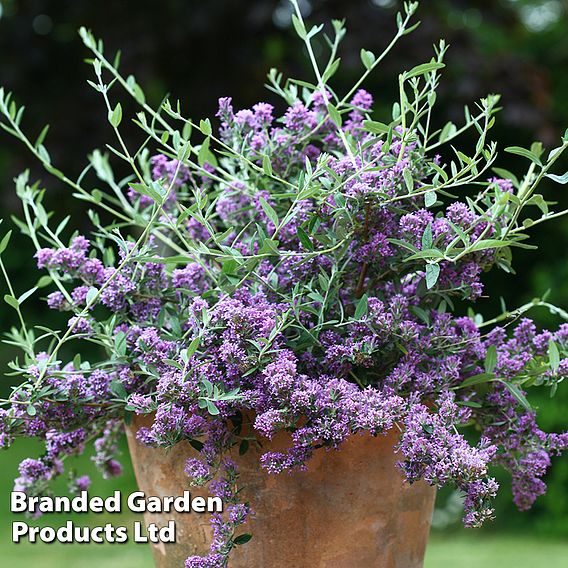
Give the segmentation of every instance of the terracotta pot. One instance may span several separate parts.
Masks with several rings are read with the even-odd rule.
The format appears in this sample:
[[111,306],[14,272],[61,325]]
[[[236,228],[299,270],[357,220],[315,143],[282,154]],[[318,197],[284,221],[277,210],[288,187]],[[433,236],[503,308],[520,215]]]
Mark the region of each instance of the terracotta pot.
[[[238,465],[244,497],[256,513],[241,531],[254,533],[253,540],[232,551],[229,566],[239,568],[420,568],[423,564],[436,490],[423,482],[408,485],[395,466],[398,458],[392,449],[398,434],[393,430],[384,436],[353,436],[344,443],[340,451],[317,450],[304,473],[269,475],[259,467],[259,450],[253,447],[243,456],[232,456]],[[152,419],[138,417],[127,429],[129,447],[139,487],[146,495],[167,496],[180,495],[189,485],[183,470],[186,459],[196,453],[185,441],[168,450],[146,448],[136,442],[135,433],[140,426],[150,424]],[[179,513],[145,514],[145,520],[164,527],[173,517],[177,528],[177,543],[152,546],[157,568],[181,568],[187,556],[207,553],[210,540],[209,514]],[[281,450],[287,442],[286,434],[264,444],[263,450]],[[209,496],[205,488],[191,488],[192,496]]]

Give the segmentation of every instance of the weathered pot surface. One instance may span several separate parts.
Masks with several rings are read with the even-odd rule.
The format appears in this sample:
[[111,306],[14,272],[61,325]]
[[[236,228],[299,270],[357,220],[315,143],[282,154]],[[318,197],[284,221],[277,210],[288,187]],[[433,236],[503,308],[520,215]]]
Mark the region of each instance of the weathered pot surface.
[[[261,450],[252,445],[244,456],[236,454],[231,456],[238,466],[244,499],[249,501],[255,513],[241,532],[251,532],[254,536],[250,542],[231,551],[230,567],[239,568],[420,568],[423,564],[436,490],[421,481],[411,485],[405,482],[396,466],[398,457],[393,450],[398,434],[393,430],[383,436],[357,435],[346,440],[339,451],[319,449],[309,462],[307,471],[290,474],[268,475],[259,465]],[[195,450],[187,443],[183,442],[168,450],[147,448],[136,442],[135,433],[139,427],[151,425],[152,417],[136,417],[127,430],[128,442],[139,487],[148,496],[177,496],[190,487],[183,467],[187,458],[195,455]],[[177,543],[153,545],[154,558],[158,568],[181,568],[189,555],[207,554],[211,536],[208,514],[173,513],[145,513],[145,521],[164,526],[173,518],[176,522]],[[287,435],[283,435],[263,444],[262,452],[269,450],[277,451],[286,447]],[[207,488],[190,488],[193,496],[208,496]]]

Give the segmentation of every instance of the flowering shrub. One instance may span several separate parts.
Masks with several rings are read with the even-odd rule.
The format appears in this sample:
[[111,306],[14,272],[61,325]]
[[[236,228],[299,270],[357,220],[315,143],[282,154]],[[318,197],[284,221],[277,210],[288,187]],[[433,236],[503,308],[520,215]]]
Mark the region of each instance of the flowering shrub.
[[[18,312],[22,325],[9,334],[25,355],[10,366],[22,379],[0,411],[0,444],[6,448],[17,435],[44,439],[45,455],[21,462],[17,488],[36,495],[48,491],[49,482],[64,471],[63,460],[94,440],[97,465],[106,477],[121,473],[114,456],[123,422],[134,414],[154,414],[153,425],[137,432],[141,444],[165,448],[187,439],[197,451],[185,466],[192,483],[205,484],[229,504],[227,514],[213,517],[214,536],[209,557],[189,557],[186,567],[227,566],[229,551],[251,537],[237,532],[249,513],[249,505],[238,501],[238,471],[228,455],[232,447],[245,453],[251,442],[246,420],[258,440],[286,429],[292,436],[288,451],[263,453],[259,466],[272,473],[304,468],[317,447],[339,449],[347,436],[400,429],[400,468],[409,482],[456,486],[465,496],[465,525],[478,526],[492,515],[491,500],[499,488],[487,469],[495,463],[511,471],[515,504],[526,510],[545,489],[542,479],[553,456],[568,446],[568,435],[541,432],[525,392],[532,385],[554,390],[568,373],[568,323],[553,331],[539,331],[523,314],[534,304],[544,305],[563,318],[565,313],[541,300],[487,322],[454,306],[456,301],[474,302],[483,292],[483,274],[494,267],[511,272],[513,247],[526,247],[527,228],[565,213],[552,211],[536,189],[545,175],[564,184],[568,177],[550,174],[551,167],[568,145],[568,136],[544,158],[542,146],[506,149],[529,160],[528,172],[520,178],[494,165],[497,148],[488,138],[499,97],[489,96],[465,114],[465,125],[435,128],[430,120],[446,46],[441,41],[432,60],[399,75],[400,97],[385,123],[372,120],[373,98],[360,86],[398,40],[410,31],[417,4],[406,4],[395,38],[380,57],[362,49],[363,76],[345,97],[335,93],[329,83],[339,66],[337,51],[345,32],[341,22],[333,22],[329,59],[323,68],[314,55],[311,42],[323,33],[321,25],[307,30],[295,3],[294,27],[306,45],[316,82],[285,80],[272,69],[268,87],[287,103],[283,114],[266,102],[236,112],[229,97],[220,99],[217,130],[209,120],[191,121],[169,100],[153,110],[133,77],[124,78],[88,30],[80,34],[93,55],[94,87],[103,96],[118,144],[111,155],[129,164],[132,174],[119,182],[111,171],[110,156],[96,151],[77,182],[55,168],[44,145],[45,131],[33,143],[21,129],[22,110],[1,92],[2,127],[25,143],[46,168],[94,208],[88,212],[94,229],[90,239],[75,233],[65,241],[66,217],[55,229],[42,204],[43,192],[23,174],[16,181],[25,216],[18,226],[35,242],[37,266],[46,272],[36,287],[17,298],[8,279],[7,302]],[[70,314],[66,331],[27,326],[20,307],[28,296],[45,286],[56,287],[47,297],[48,307]],[[142,107],[135,119],[146,140],[132,152],[121,135],[122,106],[110,100],[120,86]],[[60,361],[61,346],[73,341],[79,354],[85,341],[99,346],[99,360]],[[454,149],[454,140],[470,127],[480,134],[473,156]],[[93,173],[109,190],[85,189]],[[85,489],[90,481],[83,476],[72,480],[73,489]]]

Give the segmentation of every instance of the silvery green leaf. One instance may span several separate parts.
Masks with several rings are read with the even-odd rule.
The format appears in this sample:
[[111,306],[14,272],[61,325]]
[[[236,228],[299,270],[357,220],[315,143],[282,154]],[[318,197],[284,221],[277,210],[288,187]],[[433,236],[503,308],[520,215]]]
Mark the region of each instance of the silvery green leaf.
[[440,268],[439,264],[427,264],[425,272],[426,272],[426,286],[428,290],[434,287],[439,277],[440,272]]
[[341,127],[342,123],[342,118],[340,113],[334,105],[328,104],[327,107],[328,112],[331,119],[338,128]]
[[272,222],[276,226],[278,226],[279,222],[278,216],[276,212],[270,204],[262,197],[260,196],[259,201],[263,210],[267,216]]
[[220,412],[216,405],[215,405],[213,401],[207,399],[206,403],[209,414],[214,415],[218,415]]
[[368,297],[365,293],[360,299],[357,304],[354,316],[354,320],[360,320],[363,316],[367,314],[368,308]]
[[539,165],[542,166],[542,163],[540,159],[536,154],[531,151],[521,147],[515,146],[505,148],[505,151],[513,154],[522,156]]
[[264,154],[263,158],[262,163],[263,170],[266,175],[271,176],[273,173],[270,157],[268,154]]
[[367,70],[370,70],[375,62],[376,58],[373,52],[368,50],[362,49],[361,49],[360,53],[360,57],[362,62],[364,66]]
[[388,133],[390,126],[381,122],[369,120],[364,120],[363,123],[363,127],[369,132],[377,134],[381,134]]
[[432,248],[433,239],[432,230],[432,225],[433,224],[429,223],[423,233],[421,241],[422,247],[423,250]]
[[429,191],[424,194],[425,205],[426,209],[431,207],[435,204],[437,200],[437,196],[435,191]]
[[516,400],[527,410],[532,412],[532,408],[525,396],[517,385],[501,379],[497,380],[502,383],[511,393]]
[[212,129],[211,124],[209,119],[208,118],[200,121],[200,129],[202,133],[206,136],[210,136],[212,133]]
[[5,251],[8,245],[12,232],[13,231],[9,230],[0,242],[0,254]]
[[423,75],[429,72],[445,67],[444,63],[432,61],[431,62],[419,65],[415,67],[405,74],[406,79],[409,79],[413,77]]
[[412,175],[407,167],[403,172],[403,176],[406,187],[409,193],[413,191],[414,185],[414,181]]
[[19,309],[19,305],[18,301],[14,296],[7,294],[5,295],[4,296],[4,301],[9,305],[15,309],[17,310]]
[[122,108],[120,103],[118,103],[114,109],[109,111],[108,119],[111,125],[115,128],[119,126],[122,120]]
[[555,373],[558,371],[560,363],[560,358],[559,351],[557,345],[553,339],[550,339],[548,347],[548,353],[551,370]]
[[193,339],[187,349],[186,354],[187,358],[189,359],[197,350],[199,346],[200,342],[200,337],[198,336]]
[[19,305],[23,304],[23,302],[33,294],[37,289],[37,287],[34,287],[20,295],[17,301]]
[[313,251],[314,250],[314,246],[308,234],[301,227],[297,227],[297,234],[298,238],[305,249],[309,251]]
[[86,295],[86,303],[89,307],[92,304],[98,292],[97,288],[93,287],[90,287]]
[[563,184],[563,185],[568,183],[568,172],[566,172],[566,173],[560,176],[559,175],[551,174],[546,174],[546,176],[556,182],[556,183]]
[[491,345],[487,350],[485,361],[484,365],[486,373],[493,373],[494,370],[497,363],[497,350],[495,345]]
[[305,40],[307,36],[305,26],[301,19],[295,14],[293,14],[292,17],[292,22],[295,30],[298,36],[303,40]]

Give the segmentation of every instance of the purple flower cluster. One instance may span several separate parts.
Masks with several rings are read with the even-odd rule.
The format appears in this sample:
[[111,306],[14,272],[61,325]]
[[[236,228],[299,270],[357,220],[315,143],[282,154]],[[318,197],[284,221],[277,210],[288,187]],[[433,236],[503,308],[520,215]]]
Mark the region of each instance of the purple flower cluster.
[[[47,450],[43,458],[23,460],[16,486],[28,492],[43,493],[49,481],[63,472],[63,457],[82,451],[87,441],[94,439],[95,463],[106,478],[121,473],[116,457],[124,412],[153,415],[152,425],[138,430],[138,441],[152,447],[169,447],[187,439],[197,451],[184,466],[193,484],[205,484],[228,505],[224,514],[212,516],[213,540],[209,556],[187,558],[186,568],[225,567],[230,550],[239,543],[236,532],[252,512],[241,500],[236,467],[226,456],[236,446],[246,453],[251,438],[270,439],[282,429],[291,432],[291,446],[281,451],[264,451],[258,464],[272,474],[303,468],[319,447],[340,451],[346,438],[362,433],[382,435],[397,427],[399,466],[410,484],[421,479],[434,486],[454,485],[465,495],[465,525],[478,527],[493,514],[491,502],[499,487],[487,470],[498,463],[512,473],[515,504],[525,510],[546,490],[543,480],[552,456],[568,448],[568,434],[547,434],[540,429],[522,386],[533,380],[552,386],[568,374],[568,324],[554,332],[540,331],[526,318],[508,328],[494,327],[483,335],[473,319],[453,314],[453,299],[476,300],[483,292],[482,274],[507,257],[482,243],[505,232],[509,220],[499,199],[515,192],[511,181],[493,178],[485,182],[478,201],[500,205],[499,214],[489,215],[471,201],[434,206],[419,189],[440,172],[440,157],[429,158],[421,145],[398,126],[389,130],[388,140],[374,135],[365,126],[372,104],[371,94],[359,89],[350,102],[340,127],[330,118],[331,93],[317,91],[291,104],[279,119],[267,102],[236,112],[229,98],[219,100],[220,138],[225,149],[222,166],[204,163],[193,169],[161,154],[147,164],[154,182],[171,193],[156,221],[149,212],[150,199],[133,191],[128,195],[139,213],[156,222],[154,234],[140,249],[110,232],[106,244],[76,235],[67,247],[39,249],[36,256],[38,266],[58,276],[60,287],[46,297],[49,308],[69,312],[73,339],[95,341],[110,354],[94,365],[77,359],[65,366],[49,354],[38,353],[26,372],[32,386],[15,389],[9,409],[0,411],[0,446],[8,446],[17,434],[43,439]],[[87,477],[72,478],[73,491],[89,486]],[[165,245],[175,251],[191,241],[186,255],[164,252]],[[464,427],[475,424],[475,439],[466,437]],[[435,262],[423,263],[428,251],[436,251]],[[275,189],[280,175],[290,182]],[[428,280],[433,266],[437,278]]]

